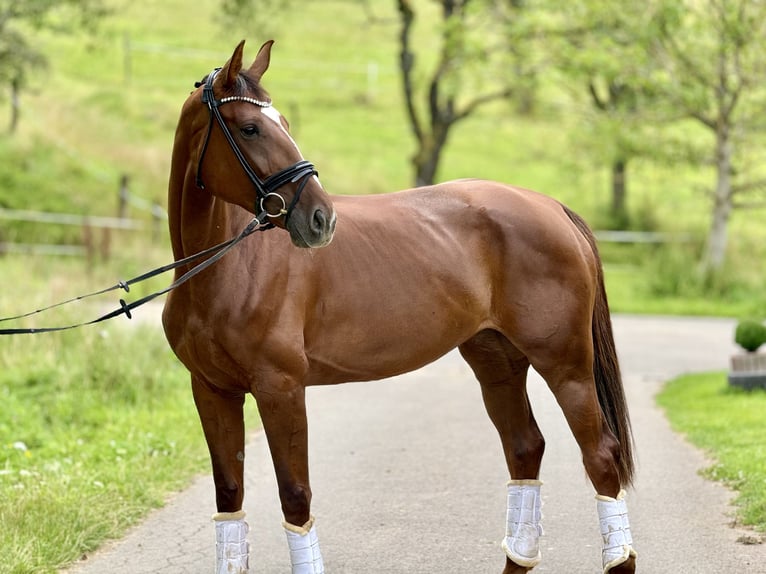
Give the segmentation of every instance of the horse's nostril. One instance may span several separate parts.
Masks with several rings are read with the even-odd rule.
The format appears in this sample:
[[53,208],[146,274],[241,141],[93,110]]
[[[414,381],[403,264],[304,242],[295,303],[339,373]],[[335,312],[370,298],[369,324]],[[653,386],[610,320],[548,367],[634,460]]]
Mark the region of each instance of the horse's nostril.
[[311,227],[314,232],[318,233],[322,233],[326,229],[326,225],[327,221],[325,215],[321,210],[317,209],[314,214]]

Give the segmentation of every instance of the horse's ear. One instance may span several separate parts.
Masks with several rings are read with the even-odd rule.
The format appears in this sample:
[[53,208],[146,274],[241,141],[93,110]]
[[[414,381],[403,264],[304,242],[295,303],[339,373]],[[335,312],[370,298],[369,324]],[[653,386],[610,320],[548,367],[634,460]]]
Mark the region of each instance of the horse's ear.
[[242,40],[235,49],[231,57],[222,68],[216,79],[216,84],[221,86],[224,90],[230,88],[235,84],[238,75],[242,67],[242,58],[245,40]]
[[270,60],[270,55],[271,47],[275,40],[269,40],[261,46],[255,59],[248,72],[253,79],[260,81],[262,76],[268,68]]

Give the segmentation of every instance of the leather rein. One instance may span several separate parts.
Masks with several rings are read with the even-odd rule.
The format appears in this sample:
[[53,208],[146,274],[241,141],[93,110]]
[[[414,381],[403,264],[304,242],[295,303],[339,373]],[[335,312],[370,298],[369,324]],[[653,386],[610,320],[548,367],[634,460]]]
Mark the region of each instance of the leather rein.
[[[309,178],[318,174],[313,165],[304,159],[261,180],[246,159],[221,115],[219,107],[233,101],[242,101],[262,107],[270,107],[272,102],[265,102],[244,96],[231,96],[217,100],[213,92],[213,80],[221,68],[217,68],[195,87],[203,85],[202,102],[208,107],[210,118],[207,132],[198,163],[196,181],[199,188],[205,189],[201,176],[202,166],[214,124],[219,125],[231,148],[256,191],[255,209],[258,213],[237,236],[197,253],[147,272],[126,281],[121,281],[104,289],[76,297],[20,315],[0,319],[0,323],[25,318],[64,305],[120,289],[129,292],[130,286],[202,259],[207,258],[184,273],[165,288],[129,303],[119,298],[120,307],[95,319],[71,325],[36,328],[16,328],[0,329],[0,335],[33,334],[68,330],[105,321],[121,315],[132,319],[131,311],[175,289],[215,263],[237,244],[255,231],[263,231],[275,226],[269,220],[284,216],[286,222],[298,201]],[[287,184],[297,182],[298,186],[289,206],[277,190]],[[273,197],[281,201],[281,206],[274,214],[266,210],[264,202]]]

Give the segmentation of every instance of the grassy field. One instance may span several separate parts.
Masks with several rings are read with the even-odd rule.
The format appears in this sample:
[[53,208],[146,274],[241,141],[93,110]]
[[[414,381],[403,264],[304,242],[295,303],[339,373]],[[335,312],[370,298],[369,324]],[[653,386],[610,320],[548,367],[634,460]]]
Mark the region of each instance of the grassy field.
[[0,422],[0,542],[0,573],[52,572],[98,546],[106,538],[116,537],[151,508],[161,506],[169,493],[188,484],[189,477],[206,469],[209,463],[189,390],[188,375],[172,356],[160,332],[155,327],[128,327],[115,324],[104,329],[92,328],[57,336],[18,337],[0,346],[0,398],[4,407]]
[[[372,2],[374,22],[351,3],[340,1],[292,3],[295,11],[255,28],[260,32],[223,30],[215,14],[218,0],[201,0],[190,11],[185,1],[111,0],[114,11],[95,36],[38,34],[35,39],[50,61],[47,70],[29,70],[29,90],[22,95],[22,121],[16,135],[0,134],[0,206],[109,216],[116,212],[118,182],[123,173],[130,176],[132,194],[164,205],[171,147],[180,107],[198,79],[227,59],[239,38],[248,38],[247,57],[252,58],[261,42],[276,37],[271,67],[264,79],[277,107],[287,116],[304,155],[316,164],[330,193],[381,193],[410,186],[409,157],[413,149],[403,110],[396,66],[396,25],[393,1]],[[0,529],[0,572],[49,572],[123,530],[209,464],[185,374],[156,330],[132,326],[121,319],[114,325],[43,337],[0,338],[0,523],[14,527]],[[547,102],[532,117],[520,117],[501,104],[460,124],[451,139],[439,178],[486,177],[536,189],[568,203],[598,228],[605,218],[609,181],[586,139],[585,114]],[[766,230],[753,215],[734,213],[729,268],[715,280],[698,277],[694,265],[700,240],[669,247],[602,244],[611,306],[614,312],[762,316],[766,307],[762,261],[766,260]],[[12,315],[113,284],[171,259],[167,237],[152,240],[148,234],[114,232],[108,259],[0,256],[0,316]],[[629,204],[641,228],[686,232],[698,237],[707,223],[707,204],[698,188],[712,181],[712,172],[639,160],[631,166]],[[73,227],[0,222],[0,240],[77,243],[82,232]],[[25,324],[66,324],[94,317],[115,304],[116,296],[27,320]],[[130,292],[134,298],[168,283],[164,276]],[[418,42],[427,47],[429,22],[419,24]],[[148,213],[131,207],[131,216],[148,221]]]
[[668,383],[658,397],[659,404],[665,409],[674,429],[683,434],[694,444],[706,451],[715,462],[703,471],[705,477],[723,482],[738,493],[735,503],[737,510],[737,522],[751,526],[762,532],[766,532],[766,428],[763,423],[766,410],[766,392],[746,392],[728,387],[725,373],[718,372],[682,376]]
[[[162,505],[170,493],[185,487],[194,476],[209,469],[209,459],[191,395],[188,372],[176,360],[156,324],[158,309],[136,309],[132,323],[122,318],[107,323],[58,334],[0,337],[0,525],[0,572],[13,574],[53,572],[111,538],[116,538],[151,509]],[[114,284],[116,267],[135,271],[127,262],[136,257],[128,252],[113,262],[90,268],[85,260],[26,259],[7,257],[0,260],[3,277],[29,277],[20,282],[5,281],[0,297],[0,308],[6,309],[22,300],[29,309],[101,286]],[[93,318],[117,306],[117,295],[112,294],[46,314],[46,324],[65,325]],[[248,428],[257,428],[258,420],[252,400],[247,411]],[[41,319],[32,317],[23,324],[39,324]],[[160,259],[161,254],[150,250],[147,257]],[[214,499],[212,491],[208,503],[213,509]],[[166,282],[158,279],[155,288]]]

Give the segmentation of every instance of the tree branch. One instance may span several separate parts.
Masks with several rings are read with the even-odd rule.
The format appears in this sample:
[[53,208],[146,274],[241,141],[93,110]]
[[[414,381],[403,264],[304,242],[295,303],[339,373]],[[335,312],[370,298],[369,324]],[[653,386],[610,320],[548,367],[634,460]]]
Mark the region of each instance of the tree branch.
[[414,87],[412,75],[414,67],[414,63],[415,57],[411,50],[410,43],[410,39],[411,29],[415,16],[409,0],[397,0],[398,8],[401,15],[400,46],[400,68],[402,75],[404,93],[406,106],[411,128],[415,137],[418,142],[423,142],[424,136],[420,118],[415,107],[414,98]]
[[747,210],[756,209],[766,209],[766,201],[762,201],[760,202],[734,202],[731,206],[735,209],[743,209]]
[[513,89],[509,87],[495,92],[482,95],[475,98],[467,103],[462,110],[454,115],[453,123],[463,119],[475,112],[480,107],[491,102],[510,98],[513,94]]
[[731,188],[732,195],[741,193],[748,192],[760,189],[766,189],[766,177],[761,179],[755,180],[737,185],[732,185]]
[[598,109],[602,111],[606,111],[607,107],[606,103],[600,98],[598,94],[593,80],[590,80],[588,83],[589,92],[595,105]]
[[690,117],[697,120],[710,129],[715,131],[717,127],[717,123],[712,119],[698,111],[692,110],[688,110],[687,112]]

